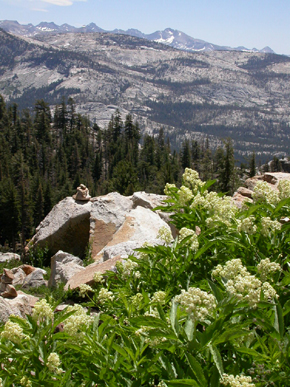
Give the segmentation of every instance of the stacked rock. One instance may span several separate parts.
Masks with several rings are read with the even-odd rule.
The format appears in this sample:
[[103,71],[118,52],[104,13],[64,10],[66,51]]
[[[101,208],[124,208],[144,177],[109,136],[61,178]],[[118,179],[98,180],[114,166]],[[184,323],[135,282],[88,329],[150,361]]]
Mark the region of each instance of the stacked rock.
[[17,297],[17,292],[15,288],[12,284],[14,279],[14,275],[11,270],[7,269],[3,269],[3,273],[1,277],[1,290],[2,292],[0,294],[3,298],[13,298]]

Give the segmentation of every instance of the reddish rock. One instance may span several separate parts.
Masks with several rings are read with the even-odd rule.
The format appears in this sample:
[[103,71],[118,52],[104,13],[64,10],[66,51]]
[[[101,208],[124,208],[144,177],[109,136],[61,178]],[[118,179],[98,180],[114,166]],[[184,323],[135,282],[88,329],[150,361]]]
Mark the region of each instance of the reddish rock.
[[4,268],[3,270],[3,274],[1,278],[1,282],[5,284],[12,284],[14,277],[14,276],[11,270],[7,269]]
[[243,196],[250,198],[252,198],[253,191],[250,190],[250,189],[243,187],[239,187],[237,191],[237,193]]
[[7,284],[5,291],[1,293],[1,296],[4,298],[13,298],[17,297],[17,292],[14,286],[10,284]]
[[64,290],[73,289],[78,288],[81,284],[85,284],[92,285],[94,281],[93,278],[95,272],[105,273],[107,270],[111,270],[115,268],[117,262],[122,260],[121,256],[115,256],[115,257],[111,259],[101,263],[94,263],[88,266],[82,271],[76,274],[71,278],[70,279],[65,286]]

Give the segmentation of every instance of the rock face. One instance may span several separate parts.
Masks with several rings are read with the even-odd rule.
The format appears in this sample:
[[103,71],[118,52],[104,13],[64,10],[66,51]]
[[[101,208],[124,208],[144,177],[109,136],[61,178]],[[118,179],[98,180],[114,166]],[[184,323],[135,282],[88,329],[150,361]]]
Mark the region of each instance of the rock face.
[[140,246],[146,241],[155,240],[160,227],[170,227],[158,215],[150,210],[156,206],[161,205],[165,196],[139,192],[127,198],[115,192],[106,195],[94,198],[87,202],[77,201],[72,198],[68,197],[57,204],[37,228],[36,233],[30,242],[28,248],[35,246],[43,247],[47,246],[52,256],[60,250],[82,258],[89,243],[91,247],[91,253],[94,260],[102,261],[110,258],[116,253],[110,252],[115,245],[119,245],[117,254],[126,254],[133,249]]
[[0,253],[0,263],[8,262],[12,260],[20,260],[20,255],[13,253]]
[[84,269],[83,265],[83,261],[81,259],[70,254],[62,251],[58,251],[51,259],[51,273],[50,278],[48,282],[48,286],[52,287],[56,285],[61,282],[67,283],[70,278]]
[[23,288],[27,288],[31,287],[36,288],[42,286],[42,285],[47,286],[47,282],[45,279],[44,281],[43,272],[41,269],[36,269],[38,270],[34,270],[33,272],[26,276],[22,285]]
[[83,256],[89,241],[91,202],[89,201],[76,201],[71,197],[67,197],[57,204],[36,229],[36,233],[29,243],[28,247],[37,246],[41,248],[48,247],[52,256],[60,250],[62,250],[77,256]]
[[[88,202],[74,200],[73,198],[67,198],[58,203],[41,223],[38,228],[28,247],[37,246],[42,247],[47,246],[53,257],[51,262],[52,274],[48,284],[54,286],[58,281],[66,282],[73,277],[69,284],[79,282],[75,280],[76,277],[81,278],[85,270],[87,274],[90,269],[81,267],[81,262],[76,256],[83,257],[87,246],[90,245],[91,255],[95,262],[101,263],[115,258],[122,259],[133,253],[135,248],[141,247],[146,242],[153,244],[162,243],[156,238],[161,227],[171,228],[157,212],[151,211],[154,207],[159,206],[166,197],[162,195],[148,194],[144,192],[138,192],[128,198],[114,192],[103,196],[92,198]],[[94,269],[86,280],[86,284],[93,278]]]

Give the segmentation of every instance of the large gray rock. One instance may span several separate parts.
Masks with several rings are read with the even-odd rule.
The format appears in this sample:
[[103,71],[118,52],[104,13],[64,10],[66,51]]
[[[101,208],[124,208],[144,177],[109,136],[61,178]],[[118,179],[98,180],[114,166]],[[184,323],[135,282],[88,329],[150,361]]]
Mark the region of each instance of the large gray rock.
[[42,248],[48,247],[49,251],[52,255],[56,254],[59,250],[65,251],[77,256],[83,256],[89,241],[90,225],[90,221],[91,201],[86,202],[76,201],[71,197],[67,197],[57,204],[40,224],[36,229],[36,233],[29,243],[28,248],[35,246]]
[[162,205],[163,201],[167,199],[167,195],[160,195],[148,193],[141,191],[143,192],[135,192],[132,196],[133,207],[135,208],[139,206],[146,208],[153,209],[158,206]]
[[132,209],[133,205],[131,198],[123,196],[116,192],[91,199],[92,206],[91,211],[90,226],[90,237],[91,251],[93,259],[97,259],[98,253],[112,240],[114,235],[123,224],[129,211]]
[[20,255],[19,255],[15,253],[0,253],[0,263],[8,262],[12,260],[19,260],[20,262]]
[[84,271],[73,276],[67,283],[65,288],[77,288],[81,283],[91,284],[93,281],[93,276],[96,271],[104,272],[104,270],[112,269],[117,261],[125,259],[130,255],[134,253],[134,249],[142,247],[145,242],[154,245],[163,243],[164,242],[157,238],[160,228],[164,227],[170,230],[170,227],[154,212],[148,209],[138,206],[138,207],[129,211],[125,217],[123,224],[119,228],[112,236],[112,238],[106,245],[95,257],[98,263],[87,266]]
[[14,274],[14,278],[12,283],[14,286],[17,285],[22,285],[26,277],[26,273],[24,271],[21,267],[17,267],[19,268],[14,268],[14,271],[12,268],[12,270]]
[[[166,196],[160,195],[148,194],[144,192],[138,192],[130,197],[123,196],[118,193],[114,192],[103,196],[93,198],[87,203],[76,202],[73,198],[67,198],[60,202],[41,223],[30,245],[39,246],[48,245],[50,251],[54,251],[55,256],[52,260],[52,274],[48,284],[53,287],[58,281],[67,282],[71,276],[73,271],[76,270],[72,282],[80,283],[74,279],[82,276],[81,264],[70,257],[71,261],[66,261],[66,257],[63,252],[82,257],[86,246],[90,244],[92,258],[98,263],[118,257],[126,258],[133,253],[135,248],[141,247],[145,242],[153,244],[162,243],[157,237],[160,227],[170,228],[164,219],[169,219],[151,210],[155,207],[161,205]],[[80,244],[81,255],[73,253]],[[58,250],[62,250],[59,256],[55,250],[57,246],[63,246]]]
[[62,282],[65,283],[73,276],[83,270],[84,270],[83,263],[81,259],[70,254],[62,251],[58,251],[51,259],[51,273],[50,278],[48,282],[48,286],[52,287],[57,285],[57,284]]
[[24,288],[28,288],[30,287],[35,288],[39,287],[43,285],[47,286],[47,282],[45,279],[44,281],[43,272],[41,269],[37,269],[33,271],[33,272],[26,276],[22,286]]
[[10,315],[13,315],[21,317],[21,314],[19,310],[15,305],[11,304],[11,300],[6,299],[0,296],[0,323],[4,323],[8,320]]

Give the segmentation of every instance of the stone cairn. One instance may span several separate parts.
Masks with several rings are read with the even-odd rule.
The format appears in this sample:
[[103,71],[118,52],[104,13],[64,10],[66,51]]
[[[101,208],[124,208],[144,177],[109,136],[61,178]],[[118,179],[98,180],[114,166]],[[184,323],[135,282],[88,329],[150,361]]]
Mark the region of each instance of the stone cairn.
[[73,198],[78,201],[89,201],[91,198],[90,194],[89,196],[89,191],[87,187],[83,184],[81,184],[79,185],[81,186],[77,187],[77,191],[75,195],[73,195]]

